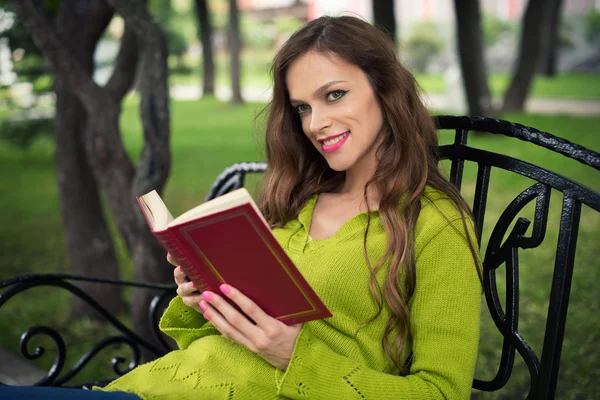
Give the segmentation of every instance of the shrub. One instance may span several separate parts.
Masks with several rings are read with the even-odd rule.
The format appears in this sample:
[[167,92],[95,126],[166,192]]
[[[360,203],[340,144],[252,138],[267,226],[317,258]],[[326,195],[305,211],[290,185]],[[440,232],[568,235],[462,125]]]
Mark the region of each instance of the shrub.
[[422,73],[426,72],[427,67],[431,59],[440,54],[444,47],[444,40],[433,24],[426,23],[414,25],[408,38],[405,44],[409,61],[411,65],[417,72]]
[[497,43],[500,38],[504,36],[514,35],[517,31],[517,25],[511,22],[498,18],[495,14],[485,13],[483,15],[482,24],[484,44],[487,46],[492,46]]
[[276,29],[273,23],[271,23],[260,21],[253,17],[248,15],[243,15],[241,19],[241,24],[240,28],[241,32],[241,36],[245,44],[252,49],[268,49],[272,48],[275,42],[276,34]]
[[6,117],[0,124],[0,139],[16,147],[23,149],[28,149],[38,138],[46,136],[53,136],[53,113],[43,109],[27,109],[27,110],[16,112]]
[[600,38],[600,12],[592,8],[586,16],[585,31],[585,37],[588,42],[594,42]]

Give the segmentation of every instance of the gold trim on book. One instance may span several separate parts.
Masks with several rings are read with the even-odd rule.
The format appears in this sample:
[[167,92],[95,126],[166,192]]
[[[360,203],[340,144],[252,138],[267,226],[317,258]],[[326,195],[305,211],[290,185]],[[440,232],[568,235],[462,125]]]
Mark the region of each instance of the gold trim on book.
[[282,261],[278,254],[273,249],[270,244],[265,238],[261,230],[257,228],[255,224],[249,216],[247,209],[242,209],[236,213],[224,215],[217,219],[213,218],[205,221],[200,221],[196,224],[190,225],[181,230],[188,241],[203,259],[220,282],[224,283],[225,281],[208,258],[190,237],[189,231],[204,226],[206,226],[226,220],[242,216],[246,218],[251,225],[265,244],[271,253],[293,282],[302,294],[307,302],[311,305],[312,309],[278,317],[277,319],[284,319],[301,316],[319,311],[310,298],[296,280],[293,275]]

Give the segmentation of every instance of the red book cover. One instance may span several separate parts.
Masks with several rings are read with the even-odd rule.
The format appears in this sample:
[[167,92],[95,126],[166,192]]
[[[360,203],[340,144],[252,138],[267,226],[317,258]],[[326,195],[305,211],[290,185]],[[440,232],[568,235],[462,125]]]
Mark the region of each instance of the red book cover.
[[164,230],[153,232],[162,245],[175,257],[187,275],[196,285],[199,291],[209,290],[219,294],[219,286],[224,283],[231,284],[255,302],[263,311],[288,325],[329,317],[331,314],[283,250],[261,217],[249,202],[229,209],[175,225]]

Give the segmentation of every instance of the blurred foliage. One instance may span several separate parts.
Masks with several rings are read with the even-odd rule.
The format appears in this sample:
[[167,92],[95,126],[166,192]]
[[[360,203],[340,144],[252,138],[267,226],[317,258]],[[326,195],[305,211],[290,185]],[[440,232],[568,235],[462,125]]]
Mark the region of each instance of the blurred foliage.
[[[49,72],[41,54],[15,12],[12,3],[7,0],[0,0],[0,9],[14,14],[14,22],[11,28],[0,33],[0,37],[7,37],[10,50],[13,55],[13,70],[17,75],[17,81],[20,87],[15,84],[11,87],[0,88],[0,100],[4,109],[0,123],[0,140],[12,147],[23,149],[29,149],[39,138],[53,138],[53,119],[52,110],[37,107],[38,95],[52,91],[53,77]],[[60,0],[43,0],[42,5],[48,19],[53,20],[57,13]],[[14,96],[26,96],[25,107],[21,100],[17,103]]]
[[52,110],[36,109],[33,108],[15,112],[4,117],[0,124],[0,140],[18,148],[23,149],[30,148],[33,143],[42,137],[53,137],[54,130],[53,123],[53,113],[47,112]]
[[250,15],[242,15],[240,22],[241,35],[246,46],[255,49],[269,49],[273,47],[275,43],[277,31],[274,23],[270,22],[261,21]]
[[283,39],[287,40],[290,36],[304,24],[302,21],[294,17],[288,16],[278,17],[274,22],[278,33],[283,36]]
[[154,0],[149,3],[150,11],[163,30],[166,38],[169,54],[175,56],[180,62],[188,47],[188,39],[182,30],[182,17],[177,10],[172,7],[171,0]]
[[[15,14],[13,26],[9,29],[0,33],[0,37],[4,37],[8,39],[8,43],[11,53],[18,54],[18,57],[13,57],[13,69],[18,77],[19,81],[31,81],[43,75],[48,75],[47,69],[40,52],[35,45],[31,37],[28,33],[16,14],[12,5],[9,0],[0,0],[0,8]],[[49,6],[45,9],[48,18],[53,19],[57,10],[58,2],[57,0],[43,2]]]
[[422,73],[426,71],[429,61],[441,53],[444,48],[446,42],[435,26],[430,23],[417,23],[412,26],[411,31],[405,43],[405,48],[407,52],[407,57],[411,65],[417,73]]
[[483,37],[485,46],[492,46],[498,42],[502,38],[516,35],[518,28],[516,23],[503,19],[497,17],[497,15],[490,13],[483,13],[482,23]]
[[[32,84],[32,90],[34,94],[44,93],[52,90],[53,82],[53,78],[49,71],[41,54],[15,12],[13,6],[9,0],[0,0],[0,9],[14,14],[14,23],[10,29],[0,32],[0,37],[8,38],[8,43],[10,50],[13,55],[13,70],[17,76],[17,82],[27,82]],[[42,4],[47,17],[52,20],[56,15],[61,0],[44,0]],[[0,87],[4,99],[9,98],[7,90]]]
[[259,50],[272,49],[279,43],[286,40],[289,36],[303,25],[303,22],[297,18],[290,16],[284,16],[268,21],[258,19],[252,15],[241,14],[241,27],[242,37],[246,46],[250,48]]
[[575,44],[573,39],[575,30],[574,27],[573,22],[569,21],[565,18],[560,18],[559,28],[558,35],[558,46],[561,48],[569,48],[571,49],[575,47]]
[[585,36],[587,41],[591,43],[596,41],[600,39],[600,12],[592,7],[585,17],[586,26],[585,24]]

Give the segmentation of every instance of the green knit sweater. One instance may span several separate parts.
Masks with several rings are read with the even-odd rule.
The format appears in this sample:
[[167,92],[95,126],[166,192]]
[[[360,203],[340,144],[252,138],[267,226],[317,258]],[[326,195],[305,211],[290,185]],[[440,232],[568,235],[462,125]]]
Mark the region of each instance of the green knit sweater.
[[[290,363],[286,371],[277,369],[244,347],[224,337],[196,311],[185,306],[179,297],[172,300],[160,323],[160,329],[176,341],[180,349],[139,367],[108,385],[104,390],[132,392],[145,399],[342,399],[469,399],[478,348],[481,286],[474,261],[465,238],[459,213],[453,204],[437,192],[428,189],[416,227],[416,246],[417,274],[414,294],[409,303],[411,334],[403,359],[412,351],[414,358],[408,377],[400,377],[396,368],[390,366],[382,346],[382,338],[390,313],[387,308],[371,323],[359,330],[361,323],[375,315],[377,307],[369,289],[369,269],[364,257],[363,240],[367,214],[360,214],[345,223],[331,238],[307,241],[316,195],[309,200],[297,218],[273,233],[304,276],[333,314],[331,318],[305,323],[298,337]],[[377,212],[373,210],[367,244],[370,257],[375,262],[385,253],[387,240]],[[377,279],[383,279],[385,270]]]

